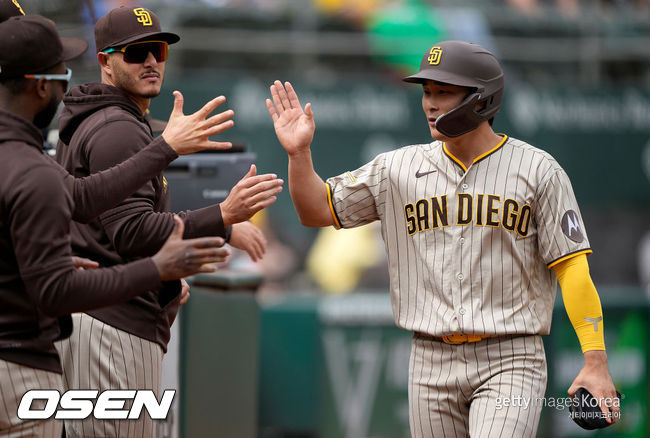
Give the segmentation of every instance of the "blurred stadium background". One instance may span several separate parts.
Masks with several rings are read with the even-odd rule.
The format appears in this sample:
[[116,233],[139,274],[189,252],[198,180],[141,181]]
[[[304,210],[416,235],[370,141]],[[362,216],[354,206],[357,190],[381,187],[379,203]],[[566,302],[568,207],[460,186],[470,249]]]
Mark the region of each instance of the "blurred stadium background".
[[[162,95],[152,101],[151,114],[164,120],[171,110],[173,89],[184,92],[187,114],[215,95],[224,94],[235,111],[236,127],[223,135],[247,152],[196,155],[169,171],[174,207],[191,208],[219,199],[243,173],[252,158],[261,172],[274,172],[286,179],[287,159],[274,134],[264,102],[273,79],[293,81],[304,103],[312,101],[317,127],[313,150],[317,170],[323,178],[353,169],[381,152],[404,145],[430,141],[420,106],[420,89],[401,83],[401,77],[416,70],[423,51],[442,39],[465,39],[492,49],[506,69],[506,90],[502,110],[495,122],[496,130],[524,140],[553,154],[569,173],[584,216],[594,253],[589,259],[593,277],[604,303],[610,371],[624,396],[622,423],[595,436],[648,437],[648,333],[650,282],[650,0],[179,0],[134,2],[111,0],[20,0],[26,11],[54,18],[62,35],[84,37],[91,45],[86,57],[72,64],[74,83],[98,81],[92,26],[98,17],[121,4],[146,6],[158,14],[164,27],[179,34],[182,40],[171,48]],[[409,436],[406,385],[410,337],[392,325],[383,245],[376,228],[336,232],[303,228],[298,222],[286,188],[276,204],[254,219],[269,236],[269,252],[262,263],[253,264],[244,256],[236,253],[228,268],[214,278],[196,278],[191,301],[184,307],[167,364],[167,386],[179,388],[175,414],[160,429],[160,436],[397,438]],[[550,336],[546,336],[549,376],[547,397],[563,397],[581,365],[578,342],[559,302]],[[539,437],[578,437],[586,434],[568,419],[566,409],[545,407]]]

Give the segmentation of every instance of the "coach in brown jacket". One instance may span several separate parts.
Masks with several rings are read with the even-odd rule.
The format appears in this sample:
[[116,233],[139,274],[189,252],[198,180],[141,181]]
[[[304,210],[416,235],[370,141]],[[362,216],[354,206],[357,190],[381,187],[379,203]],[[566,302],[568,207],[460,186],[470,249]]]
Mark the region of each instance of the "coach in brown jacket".
[[[157,16],[146,8],[123,7],[112,10],[95,25],[95,38],[103,82],[73,87],[64,100],[65,106],[60,119],[60,140],[57,150],[57,161],[77,177],[93,174],[128,158],[152,140],[152,132],[145,115],[151,99],[159,94],[165,70],[168,46],[180,40],[177,35],[162,31]],[[60,345],[67,388],[122,389],[148,388],[159,391],[161,362],[170,336],[170,328],[178,309],[179,282],[171,282],[158,289],[144,288],[139,296],[126,303],[74,316],[74,334]],[[111,266],[148,256],[160,247],[173,228],[172,214],[168,210],[168,186],[161,173],[115,208],[108,211],[87,225],[72,224],[73,250],[78,255],[96,260],[103,266]],[[254,258],[261,256],[263,242],[249,223],[240,224],[257,211],[271,204],[281,189],[281,181],[273,175],[255,175],[253,169],[234,188],[222,204],[180,213],[185,222],[185,238],[216,234],[225,236],[227,228],[232,225],[231,245],[248,250]],[[66,421],[67,436],[90,436],[97,432],[109,436],[152,436],[154,423],[145,413],[138,421]],[[105,379],[110,370],[112,379]],[[106,359],[112,353],[114,360]]]
[[42,150],[43,139],[40,129],[49,124],[62,97],[68,78],[64,62],[81,54],[88,47],[82,40],[60,39],[52,22],[40,16],[19,16],[0,24],[0,152],[3,158],[0,162],[0,401],[0,436],[21,436],[60,437],[62,424],[53,420],[23,421],[17,417],[17,407],[24,393],[32,389],[62,389],[61,366],[53,342],[70,335],[71,326],[70,312],[89,310],[130,299],[143,289],[160,287],[161,280],[170,280],[206,270],[205,263],[222,261],[227,254],[221,237],[182,241],[183,222],[176,218],[177,229],[154,256],[125,265],[97,270],[75,270],[71,256],[69,226],[74,204],[61,170]]

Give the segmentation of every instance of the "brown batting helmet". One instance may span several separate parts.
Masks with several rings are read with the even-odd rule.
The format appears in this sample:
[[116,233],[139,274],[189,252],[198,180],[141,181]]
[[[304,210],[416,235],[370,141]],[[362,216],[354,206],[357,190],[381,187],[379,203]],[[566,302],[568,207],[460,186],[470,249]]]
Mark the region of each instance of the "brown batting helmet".
[[404,82],[423,83],[427,80],[470,88],[469,93],[461,104],[451,111],[439,117],[436,121],[436,129],[448,137],[456,137],[475,129],[484,121],[489,120],[497,114],[500,108],[504,86],[504,77],[502,69],[499,63],[492,53],[479,45],[463,41],[457,41],[452,40],[438,43],[433,46],[425,53],[418,73],[404,78]]

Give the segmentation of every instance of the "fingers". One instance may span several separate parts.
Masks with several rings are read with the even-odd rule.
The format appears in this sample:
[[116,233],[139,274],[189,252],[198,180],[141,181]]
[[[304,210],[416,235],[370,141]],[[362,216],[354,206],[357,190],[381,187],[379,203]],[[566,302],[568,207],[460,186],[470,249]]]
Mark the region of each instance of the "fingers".
[[261,232],[257,227],[251,226],[250,234],[246,240],[246,251],[249,255],[254,263],[261,259],[265,251],[265,240]]
[[251,237],[251,241],[253,246],[255,250],[255,258],[253,258],[253,261],[257,261],[262,258],[266,250],[266,239],[263,234],[258,228],[254,228],[253,233]]
[[580,387],[574,382],[570,387],[567,392],[570,397],[573,397],[577,391]]
[[79,269],[94,269],[99,267],[99,263],[95,261],[86,258],[74,256],[72,256],[72,260],[74,268]]
[[278,119],[279,117],[275,108],[275,107],[270,99],[266,99],[266,105],[273,122],[275,123]]
[[199,265],[209,263],[217,263],[225,261],[230,254],[230,250],[226,248],[207,248],[203,249],[191,249],[186,251],[184,261],[187,264]]
[[608,408],[609,401],[606,401],[604,392],[598,391],[593,391],[592,395],[598,402],[599,407],[604,414],[605,414],[605,418],[607,422],[611,424],[612,420],[609,407]]
[[274,203],[277,198],[277,195],[282,191],[282,187],[278,187],[271,190],[267,190],[256,195],[251,197],[248,201],[250,205],[249,210],[257,212],[263,208],[265,208]]
[[269,197],[264,199],[256,203],[251,207],[251,211],[255,213],[271,205],[277,200],[277,196],[271,196]]
[[260,175],[256,175],[248,177],[244,176],[237,184],[238,188],[246,189],[250,189],[254,194],[260,191],[267,190],[277,185],[282,185],[284,181],[282,179],[278,179],[276,174],[264,174]]
[[209,137],[218,134],[231,128],[235,125],[233,120],[229,120],[225,122],[209,128],[204,131],[202,135],[205,137]]
[[225,244],[225,240],[220,237],[204,237],[200,238],[192,239],[186,241],[188,245],[188,248],[194,248],[198,249],[205,248],[221,247]]
[[290,108],[285,108],[282,102],[281,98],[279,94],[279,88],[283,88],[280,82],[276,80],[273,85],[271,85],[270,89],[273,101],[277,112],[280,113]]
[[280,185],[269,185],[268,189],[262,190],[256,190],[264,185],[260,184],[254,188],[255,189],[254,193],[252,188],[251,190],[252,193],[248,196],[248,204],[251,205],[261,202],[269,198],[279,194],[284,188]]
[[232,143],[230,142],[221,142],[207,141],[200,146],[202,146],[204,150],[210,149],[211,150],[226,150],[232,148]]
[[206,103],[204,106],[193,115],[202,119],[206,118],[210,113],[220,105],[224,103],[226,100],[225,96],[222,95],[215,98]]
[[172,112],[172,116],[176,115],[181,116],[183,115],[183,108],[184,100],[183,96],[181,92],[177,90],[176,89],[173,93],[174,99],[174,103]]
[[190,297],[190,295],[189,290],[188,292],[182,293],[179,299],[179,305],[182,306],[187,303]]
[[257,171],[256,165],[255,164],[251,164],[251,166],[244,178],[249,178],[256,175]]
[[206,119],[205,123],[207,126],[211,126],[216,125],[225,121],[233,117],[235,112],[231,109],[230,109],[223,112],[217,114]]
[[284,108],[288,110],[292,108],[292,106],[287,93],[285,89],[280,81],[276,80],[274,83],[279,96],[279,98]]
[[173,217],[175,225],[175,227],[171,234],[169,238],[173,238],[177,239],[182,240],[184,231],[184,223],[181,218],[177,215],[174,214]]
[[302,108],[298,97],[291,83],[287,81],[286,83],[285,81],[285,87],[287,91],[289,101],[292,108]]
[[212,273],[217,271],[218,267],[216,265],[212,265],[208,264],[200,267],[197,271],[197,273]]
[[308,118],[313,119],[313,113],[311,107],[311,103],[307,103],[305,107],[305,113]]
[[[275,194],[279,193],[282,189],[282,185],[284,181],[281,179],[276,179],[264,178],[252,184],[248,187],[244,196],[248,199],[250,199],[261,193],[273,192],[270,194]],[[246,181],[242,183],[243,188],[246,183]],[[248,179],[259,178],[257,177],[252,177]]]

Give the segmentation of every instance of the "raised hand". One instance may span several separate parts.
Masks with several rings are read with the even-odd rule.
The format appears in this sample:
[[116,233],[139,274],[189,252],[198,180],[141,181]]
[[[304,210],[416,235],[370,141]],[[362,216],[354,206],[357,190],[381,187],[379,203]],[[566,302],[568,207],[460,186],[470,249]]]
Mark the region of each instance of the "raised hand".
[[270,88],[273,101],[266,99],[267,108],[273,121],[276,134],[281,144],[289,155],[307,151],[313,139],[315,128],[314,118],[311,108],[311,104],[307,103],[303,111],[301,104],[297,95],[291,84],[285,81],[284,87],[281,82],[276,80]]
[[182,94],[178,91],[174,91],[174,106],[166,127],[162,134],[166,142],[180,155],[189,154],[203,150],[220,150],[232,148],[232,142],[217,142],[209,140],[210,136],[220,133],[232,127],[235,123],[230,119],[235,115],[233,110],[224,111],[208,118],[215,109],[227,100],[224,96],[217,97],[208,102],[198,111],[190,115],[183,115],[183,106],[184,100]]
[[261,230],[250,222],[246,221],[240,223],[234,224],[232,228],[232,232],[229,244],[236,248],[246,251],[254,262],[256,262],[261,259],[266,251],[267,240]]
[[283,179],[278,179],[276,174],[269,174],[257,175],[256,165],[252,165],[248,172],[233,188],[226,199],[220,204],[221,208],[222,218],[225,226],[229,226],[249,219],[258,211],[272,204],[277,199],[276,195],[282,191]]
[[221,248],[225,242],[222,237],[211,237],[183,240],[184,222],[174,214],[175,228],[163,246],[152,258],[159,272],[161,280],[175,280],[199,273],[214,272],[217,268],[210,264],[224,262],[231,253],[227,248]]

